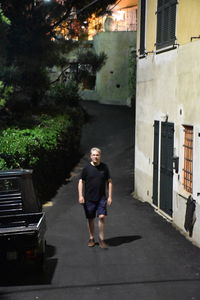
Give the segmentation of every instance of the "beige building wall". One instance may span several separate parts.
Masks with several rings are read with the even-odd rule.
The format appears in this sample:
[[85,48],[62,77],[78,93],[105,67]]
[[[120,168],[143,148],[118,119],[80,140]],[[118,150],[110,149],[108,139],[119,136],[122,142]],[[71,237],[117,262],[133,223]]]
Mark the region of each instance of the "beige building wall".
[[96,100],[102,103],[118,105],[131,105],[131,96],[129,86],[130,66],[130,61],[129,59],[130,55],[134,55],[134,51],[136,47],[136,32],[130,31],[126,32],[122,31],[117,32],[102,32],[97,34],[94,38],[94,48],[96,53],[104,52],[108,56],[105,64],[102,68],[97,74],[96,81],[96,86],[95,90],[85,90],[81,91],[81,95],[84,99],[91,100]]
[[94,48],[98,54],[102,51],[106,53],[107,57],[106,64],[102,68],[97,74],[96,83],[96,89],[99,96],[99,101],[103,103],[110,103],[114,104],[127,105],[129,100],[128,100],[131,96],[129,90],[129,59],[130,55],[135,55],[131,52],[136,46],[136,32],[129,31],[131,32],[109,32],[99,33],[94,39]]
[[[178,2],[177,9],[176,30],[177,44],[182,45],[191,42],[191,37],[199,37],[200,33],[199,31],[200,25],[199,11],[200,11],[200,0],[182,0]],[[147,0],[146,3],[146,29],[145,31],[146,35],[145,46],[146,52],[156,51],[155,45],[156,39],[156,31],[157,17],[156,13],[157,9],[157,0]],[[138,1],[138,11],[140,11],[140,6],[142,2]],[[140,31],[140,24],[138,21],[138,28]],[[139,35],[137,41],[139,45]]]
[[183,155],[183,125],[190,125],[194,126],[194,144],[193,197],[197,201],[196,212],[198,216],[194,227],[193,240],[200,246],[200,197],[196,194],[200,192],[200,160],[199,156],[200,150],[200,86],[199,82],[200,78],[200,41],[195,41],[170,51],[159,54],[150,55],[143,59],[138,59],[137,64],[137,86],[136,109],[136,140],[135,173],[135,194],[139,199],[152,203],[153,167],[153,152],[154,130],[153,126],[154,120],[163,121],[168,115],[168,122],[175,123],[174,144],[175,151],[180,161],[178,174],[174,173],[173,182],[173,220],[174,224],[184,231],[184,222],[186,205],[186,201],[188,194],[183,190],[182,181]]
[[176,34],[178,43],[182,45],[183,44],[189,43],[191,41],[191,37],[198,37],[200,33],[199,31],[200,25],[199,10],[200,12],[200,1],[198,0],[189,0],[191,1],[185,0],[181,0],[178,5],[178,9],[177,28],[177,32]]
[[150,52],[154,51],[155,46],[154,46],[156,39],[156,22],[155,13],[157,9],[157,0],[149,0],[147,1],[146,2],[146,11],[148,12],[146,18],[146,42],[145,44],[146,52]]

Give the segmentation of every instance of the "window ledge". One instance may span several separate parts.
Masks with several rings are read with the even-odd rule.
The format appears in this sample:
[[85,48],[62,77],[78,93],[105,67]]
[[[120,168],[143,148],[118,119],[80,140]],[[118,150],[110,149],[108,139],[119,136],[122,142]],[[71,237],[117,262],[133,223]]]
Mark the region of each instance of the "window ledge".
[[158,49],[154,52],[157,54],[158,54],[169,51],[177,49],[178,45],[174,45],[176,44],[172,45],[169,45],[171,46],[160,48],[162,49]]
[[141,54],[138,54],[137,57],[139,59],[146,58],[146,52],[145,52]]

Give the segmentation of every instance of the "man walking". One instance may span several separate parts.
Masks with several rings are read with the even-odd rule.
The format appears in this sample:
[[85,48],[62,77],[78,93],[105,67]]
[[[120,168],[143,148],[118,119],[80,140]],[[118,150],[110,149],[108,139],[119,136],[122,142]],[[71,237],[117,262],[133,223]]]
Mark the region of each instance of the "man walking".
[[88,221],[89,238],[88,247],[92,247],[95,246],[94,233],[94,222],[96,215],[98,218],[99,242],[99,246],[104,249],[108,247],[104,240],[104,235],[105,217],[107,214],[107,204],[110,206],[112,202],[112,182],[109,171],[108,166],[101,161],[101,150],[98,148],[92,148],[90,151],[90,155],[91,161],[88,165],[84,167],[81,173],[80,178],[78,185],[79,201],[80,204],[83,204],[86,217]]

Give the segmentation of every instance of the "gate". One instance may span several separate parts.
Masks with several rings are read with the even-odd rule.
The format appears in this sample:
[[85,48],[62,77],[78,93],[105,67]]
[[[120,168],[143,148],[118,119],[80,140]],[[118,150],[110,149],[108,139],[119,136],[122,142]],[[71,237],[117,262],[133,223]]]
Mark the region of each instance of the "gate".
[[174,123],[162,122],[161,125],[161,149],[160,170],[160,209],[164,211],[168,215],[172,216],[172,208],[173,186],[173,159],[174,137]]

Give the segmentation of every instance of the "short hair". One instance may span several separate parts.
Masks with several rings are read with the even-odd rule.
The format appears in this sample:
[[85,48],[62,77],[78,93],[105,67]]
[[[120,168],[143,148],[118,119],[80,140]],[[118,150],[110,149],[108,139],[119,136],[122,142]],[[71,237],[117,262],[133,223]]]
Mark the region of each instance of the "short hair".
[[96,151],[100,153],[101,155],[101,149],[97,148],[98,147],[93,147],[92,149],[91,147],[90,154],[94,151]]

